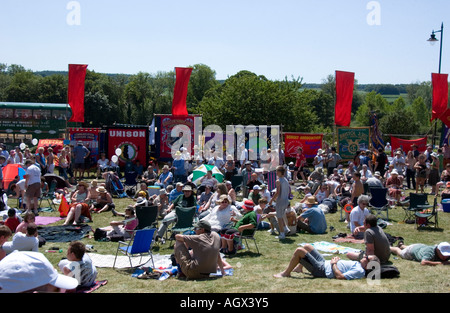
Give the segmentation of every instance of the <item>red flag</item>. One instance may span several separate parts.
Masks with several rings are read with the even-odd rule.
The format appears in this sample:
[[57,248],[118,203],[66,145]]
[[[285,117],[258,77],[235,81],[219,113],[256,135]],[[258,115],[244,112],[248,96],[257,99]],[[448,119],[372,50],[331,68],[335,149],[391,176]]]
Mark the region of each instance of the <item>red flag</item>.
[[433,90],[432,95],[432,115],[431,120],[438,118],[447,110],[448,102],[448,74],[440,74],[432,73],[432,86]]
[[68,92],[68,103],[72,110],[72,115],[69,122],[79,122],[84,123],[84,96],[85,80],[87,65],[69,64]]
[[392,149],[390,150],[394,151],[399,148],[403,148],[401,149],[406,153],[407,153],[412,150],[412,145],[415,144],[420,152],[422,152],[426,150],[427,142],[427,137],[422,138],[413,140],[408,140],[402,139],[392,136],[391,137],[391,145]]
[[188,86],[191,73],[194,68],[180,68],[175,68],[176,72],[176,80],[174,90],[173,102],[172,107],[172,115],[178,116],[183,115],[188,115],[186,103],[186,99],[188,90]]
[[335,115],[335,125],[339,126],[343,126],[347,127],[350,126],[351,118],[351,113],[353,96],[354,80],[354,73],[350,72],[336,71],[336,92]]
[[60,213],[60,217],[67,217],[67,215],[70,209],[70,207],[65,197],[66,196],[62,196],[60,204],[58,210]]

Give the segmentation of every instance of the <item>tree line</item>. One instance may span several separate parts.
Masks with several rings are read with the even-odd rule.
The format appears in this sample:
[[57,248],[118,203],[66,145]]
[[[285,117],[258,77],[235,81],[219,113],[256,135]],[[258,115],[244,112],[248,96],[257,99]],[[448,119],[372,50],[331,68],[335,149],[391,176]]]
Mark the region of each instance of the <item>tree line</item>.
[[[269,80],[265,76],[243,70],[224,80],[217,80],[215,71],[205,64],[195,64],[190,79],[187,98],[187,106],[189,114],[202,114],[204,125],[218,124],[224,130],[226,125],[240,124],[245,125],[281,125],[283,131],[296,132],[315,132],[332,134],[334,129],[335,75],[329,75],[319,84],[305,84],[302,77],[293,77],[282,80]],[[150,125],[155,114],[170,114],[171,110],[175,77],[175,71],[151,73],[141,72],[132,75],[120,74],[102,74],[88,69],[85,84],[85,122],[82,127],[99,127],[117,124]],[[421,82],[398,85],[377,84],[369,85],[360,85],[355,81],[351,127],[370,126],[370,112],[377,112],[380,130],[384,134],[425,135],[430,129],[432,94],[431,82]],[[0,64],[0,101],[50,103],[67,103],[67,72],[54,72],[50,71],[34,72],[16,64]],[[390,98],[385,95],[395,96]]]

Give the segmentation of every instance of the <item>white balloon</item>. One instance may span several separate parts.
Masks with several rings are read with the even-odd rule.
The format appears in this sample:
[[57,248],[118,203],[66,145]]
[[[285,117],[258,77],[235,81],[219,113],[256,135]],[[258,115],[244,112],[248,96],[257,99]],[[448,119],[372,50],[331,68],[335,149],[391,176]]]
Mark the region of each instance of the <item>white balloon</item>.
[[119,148],[118,147],[115,151],[115,154],[119,156],[122,154],[122,150]]
[[115,155],[111,157],[111,160],[115,163],[117,163],[118,159],[118,157],[119,156]]
[[38,141],[35,137],[33,140],[32,138],[32,143],[33,145],[37,145],[38,143]]
[[21,150],[24,150],[26,148],[26,144],[25,143],[21,143],[19,146]]

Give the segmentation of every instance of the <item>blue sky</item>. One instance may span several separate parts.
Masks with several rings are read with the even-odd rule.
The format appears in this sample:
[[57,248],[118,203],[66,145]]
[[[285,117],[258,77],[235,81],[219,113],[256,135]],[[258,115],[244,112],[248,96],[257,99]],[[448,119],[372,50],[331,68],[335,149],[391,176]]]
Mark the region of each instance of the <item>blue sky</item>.
[[[450,66],[450,0],[384,0],[374,1],[381,9],[368,8],[369,0],[314,1],[298,0],[243,0],[239,1],[193,0],[186,1],[178,0],[163,1],[145,0],[78,0],[80,25],[69,25],[66,18],[76,11],[67,8],[70,0],[0,0],[0,63],[19,64],[34,71],[45,70],[66,70],[69,63],[87,63],[90,70],[103,73],[127,73],[169,71],[178,66],[187,66],[199,63],[206,64],[216,71],[218,79],[225,79],[241,70],[248,70],[275,80],[302,76],[305,83],[319,83],[336,70],[353,71],[359,83],[408,83],[430,80],[432,72],[438,72],[439,44],[431,47],[427,41],[433,29],[438,30],[443,21],[445,27],[443,44],[442,73],[449,73]],[[379,25],[370,25],[366,19],[373,14],[379,18]]]

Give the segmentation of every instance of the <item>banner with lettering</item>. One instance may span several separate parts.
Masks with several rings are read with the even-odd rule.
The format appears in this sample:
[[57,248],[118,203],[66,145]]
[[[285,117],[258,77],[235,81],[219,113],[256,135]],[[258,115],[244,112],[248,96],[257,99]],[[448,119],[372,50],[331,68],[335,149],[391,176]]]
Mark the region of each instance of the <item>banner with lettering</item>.
[[[157,158],[163,161],[169,161],[173,159],[171,154],[172,146],[177,146],[179,151],[180,147],[188,148],[192,151],[194,144],[194,115],[181,116],[165,115],[156,115],[156,129],[157,129],[155,137],[156,141],[156,158]],[[174,126],[183,126],[188,128],[190,132],[189,139],[187,139],[188,135],[180,131],[174,138],[171,133]],[[187,140],[190,140],[190,146],[188,141]]]
[[338,152],[343,160],[353,160],[353,159],[358,150],[368,150],[370,146],[370,127],[351,128],[338,127],[337,132]]
[[99,128],[68,128],[70,141],[70,145],[76,146],[78,141],[82,141],[84,146],[88,148],[90,152],[89,156],[92,161],[92,163],[96,163],[99,157],[99,136],[101,129]]
[[322,149],[323,134],[314,134],[292,133],[284,133],[285,152],[285,156],[291,158],[295,158],[298,147],[302,147],[304,156],[307,158],[313,158],[316,156],[318,149]]
[[119,165],[121,166],[129,162],[135,163],[138,160],[146,168],[148,161],[148,140],[149,132],[148,127],[139,128],[129,127],[124,128],[108,128],[107,132],[108,152],[108,157],[109,159],[116,154],[116,150],[120,147],[122,154],[118,155],[119,159]]

